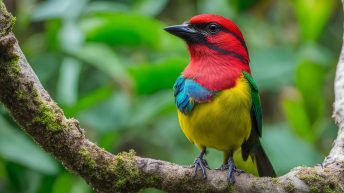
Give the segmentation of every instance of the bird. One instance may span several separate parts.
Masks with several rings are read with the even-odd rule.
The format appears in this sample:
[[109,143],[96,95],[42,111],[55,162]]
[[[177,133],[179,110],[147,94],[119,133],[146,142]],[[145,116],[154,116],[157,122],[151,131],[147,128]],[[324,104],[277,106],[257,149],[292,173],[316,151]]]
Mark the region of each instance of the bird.
[[167,32],[182,39],[186,43],[190,57],[190,61],[176,81],[173,87],[176,107],[178,112],[178,118],[181,129],[189,141],[197,146],[202,151],[194,162],[194,178],[200,169],[203,179],[207,179],[206,170],[209,166],[204,158],[208,147],[224,152],[224,157],[223,165],[218,169],[227,170],[227,181],[231,184],[235,183],[235,173],[239,174],[244,171],[236,167],[233,157],[236,152],[241,160],[253,162],[259,176],[266,176],[275,177],[276,174],[260,142],[262,134],[262,111],[258,87],[252,75],[249,64],[250,60],[248,49],[243,36],[238,26],[231,20],[219,15],[211,14],[202,14],[191,17],[188,21],[178,25],[169,26],[164,28]]

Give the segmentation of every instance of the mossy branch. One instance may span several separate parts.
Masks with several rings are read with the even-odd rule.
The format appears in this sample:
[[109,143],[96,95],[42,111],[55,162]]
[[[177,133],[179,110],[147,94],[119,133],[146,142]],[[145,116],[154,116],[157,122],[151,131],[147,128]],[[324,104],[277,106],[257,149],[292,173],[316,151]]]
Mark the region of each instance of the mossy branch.
[[143,188],[152,187],[170,192],[271,192],[344,192],[344,79],[344,53],[342,49],[341,58],[338,63],[335,87],[336,100],[334,106],[334,117],[339,127],[338,136],[330,154],[321,166],[307,167],[297,167],[285,175],[277,178],[259,178],[246,173],[236,177],[237,183],[233,186],[229,186],[226,181],[226,173],[221,171],[208,170],[208,179],[204,180],[200,178],[191,179],[193,168],[178,165],[168,162],[135,156],[134,151],[120,153],[116,155],[107,152],[85,138],[84,133],[77,120],[66,118],[62,110],[54,102],[42,86],[37,77],[31,68],[21,50],[15,37],[11,32],[15,20],[7,11],[3,3],[1,1],[0,9],[0,100],[11,114],[13,118],[27,134],[31,136],[35,142],[52,155],[70,171],[84,178],[87,183],[98,192],[136,192]]

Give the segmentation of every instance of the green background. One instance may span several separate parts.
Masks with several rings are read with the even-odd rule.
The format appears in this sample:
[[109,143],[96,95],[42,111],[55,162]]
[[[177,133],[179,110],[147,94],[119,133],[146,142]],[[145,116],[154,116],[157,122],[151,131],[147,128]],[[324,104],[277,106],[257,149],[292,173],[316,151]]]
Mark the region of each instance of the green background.
[[[14,32],[28,60],[44,86],[68,117],[76,117],[86,131],[86,135],[100,146],[113,153],[135,149],[139,156],[165,160],[180,164],[190,165],[199,152],[196,147],[189,143],[179,128],[172,90],[173,83],[188,62],[189,58],[184,42],[162,30],[165,26],[182,23],[194,15],[202,13],[216,13],[227,17],[236,22],[244,34],[251,58],[251,70],[260,90],[263,108],[263,134],[262,143],[278,174],[283,175],[293,167],[301,165],[311,166],[321,162],[328,153],[337,130],[331,117],[333,98],[333,85],[336,63],[341,48],[343,16],[340,0],[217,0],[213,1],[201,0],[120,0],[116,1],[76,0],[5,0],[6,7],[17,17]],[[36,144],[14,123],[4,107],[0,104],[0,192],[9,193],[86,193],[93,191],[81,178],[69,173],[56,161]],[[206,158],[212,168],[219,167],[223,154],[212,149]],[[160,192],[149,188],[143,192]]]

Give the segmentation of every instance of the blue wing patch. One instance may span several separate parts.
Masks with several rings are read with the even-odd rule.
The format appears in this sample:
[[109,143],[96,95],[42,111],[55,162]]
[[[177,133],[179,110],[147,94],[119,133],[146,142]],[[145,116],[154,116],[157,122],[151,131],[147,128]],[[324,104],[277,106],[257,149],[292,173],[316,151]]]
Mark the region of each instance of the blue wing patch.
[[211,91],[203,87],[199,84],[191,79],[186,79],[185,82],[184,89],[187,95],[197,102],[201,102],[199,103],[210,101],[214,95],[214,92]]
[[213,98],[214,94],[215,93],[203,87],[196,82],[191,79],[186,79],[181,76],[179,76],[174,85],[174,90],[175,102],[176,104],[178,109],[185,114],[187,114],[191,112],[196,102],[200,103],[209,101]]

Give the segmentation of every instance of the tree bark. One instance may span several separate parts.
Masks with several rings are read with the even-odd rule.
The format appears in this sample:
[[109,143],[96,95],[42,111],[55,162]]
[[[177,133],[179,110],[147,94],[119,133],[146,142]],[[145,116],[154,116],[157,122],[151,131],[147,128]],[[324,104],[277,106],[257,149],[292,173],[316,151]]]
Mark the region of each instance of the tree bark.
[[276,178],[262,177],[255,177],[249,174],[242,174],[236,177],[236,185],[228,185],[226,178],[226,172],[214,170],[207,170],[208,177],[206,181],[201,178],[192,179],[193,168],[178,165],[164,161],[138,157],[134,151],[124,152],[114,155],[102,149],[87,139],[77,120],[66,118],[63,112],[44,89],[40,82],[28,63],[20,48],[16,39],[11,30],[14,23],[14,19],[1,1],[0,8],[0,99],[13,118],[27,134],[31,136],[35,142],[52,155],[70,171],[82,177],[96,192],[136,192],[143,188],[153,187],[169,192],[212,192],[216,193],[225,192],[274,192],[278,193],[295,192],[344,192],[344,55],[343,49],[338,63],[335,84],[335,99],[333,116],[339,128],[337,138],[329,155],[324,161],[322,165],[311,167],[298,167],[293,169],[285,175]]

